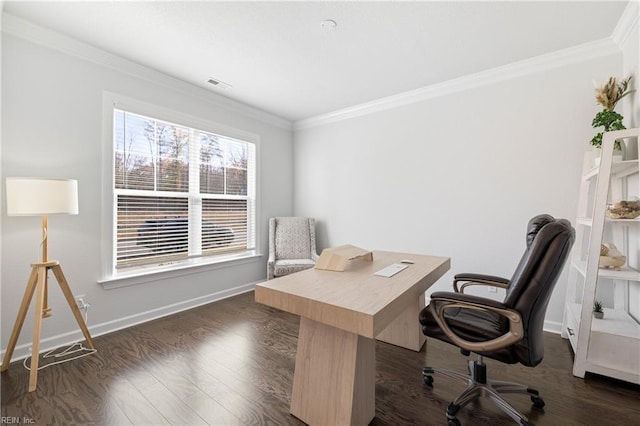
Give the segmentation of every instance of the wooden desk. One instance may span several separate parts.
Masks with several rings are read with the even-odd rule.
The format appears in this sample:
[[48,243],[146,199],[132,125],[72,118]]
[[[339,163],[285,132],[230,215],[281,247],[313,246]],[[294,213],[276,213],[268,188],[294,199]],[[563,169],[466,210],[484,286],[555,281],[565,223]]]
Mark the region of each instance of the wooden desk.
[[[313,425],[325,425],[368,424],[375,416],[375,338],[414,350],[420,350],[425,340],[417,317],[424,304],[424,292],[450,268],[450,258],[375,251],[373,262],[361,260],[352,261],[344,272],[311,269],[256,285],[255,298],[257,302],[301,316],[291,404],[291,413],[306,423]],[[403,259],[413,260],[414,264],[390,278],[375,276],[374,272]]]

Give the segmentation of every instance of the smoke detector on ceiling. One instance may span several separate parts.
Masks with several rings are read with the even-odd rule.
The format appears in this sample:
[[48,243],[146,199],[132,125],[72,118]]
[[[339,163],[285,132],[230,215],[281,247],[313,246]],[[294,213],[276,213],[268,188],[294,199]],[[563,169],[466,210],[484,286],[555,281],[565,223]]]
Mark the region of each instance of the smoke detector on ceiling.
[[336,21],[329,19],[320,22],[320,26],[323,31],[326,32],[330,32],[334,31],[337,27],[337,25]]
[[206,81],[210,84],[217,88],[223,89],[227,89],[232,87],[230,84],[223,82],[220,80],[214,78],[210,78]]

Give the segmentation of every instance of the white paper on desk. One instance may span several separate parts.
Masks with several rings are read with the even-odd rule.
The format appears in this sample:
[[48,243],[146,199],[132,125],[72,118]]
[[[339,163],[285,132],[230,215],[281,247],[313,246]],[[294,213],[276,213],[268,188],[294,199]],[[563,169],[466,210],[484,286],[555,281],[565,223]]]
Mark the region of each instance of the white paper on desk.
[[391,265],[390,265],[374,273],[375,276],[391,277],[401,271],[407,268],[408,266],[409,265],[398,264],[400,263],[396,263]]

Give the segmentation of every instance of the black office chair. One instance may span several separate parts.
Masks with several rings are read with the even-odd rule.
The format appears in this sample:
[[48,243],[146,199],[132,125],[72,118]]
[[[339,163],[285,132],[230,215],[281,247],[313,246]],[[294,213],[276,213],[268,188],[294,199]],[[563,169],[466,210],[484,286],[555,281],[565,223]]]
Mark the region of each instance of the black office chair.
[[[534,407],[542,408],[545,403],[536,390],[516,383],[488,380],[484,356],[509,364],[519,363],[531,367],[538,365],[543,359],[543,323],[548,301],[574,242],[575,231],[566,219],[555,219],[549,215],[539,215],[530,220],[528,225],[526,250],[514,274],[511,279],[479,274],[457,274],[454,278],[454,292],[433,292],[430,304],[421,311],[419,319],[425,335],[441,340],[459,347],[465,356],[473,352],[478,355],[477,360],[468,362],[469,375],[430,367],[423,368],[424,383],[433,387],[433,375],[437,373],[468,382],[468,388],[447,407],[446,414],[449,426],[461,425],[456,415],[460,408],[481,396],[488,396],[500,408],[518,423],[528,425],[527,418],[514,409],[499,393],[522,393],[530,395]],[[503,302],[463,293],[465,288],[474,285],[486,285],[507,289]]]

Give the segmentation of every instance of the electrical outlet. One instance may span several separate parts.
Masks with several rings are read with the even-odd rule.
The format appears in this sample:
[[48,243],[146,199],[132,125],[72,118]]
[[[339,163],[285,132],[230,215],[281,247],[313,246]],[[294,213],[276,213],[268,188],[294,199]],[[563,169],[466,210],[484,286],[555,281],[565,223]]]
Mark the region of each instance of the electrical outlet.
[[79,296],[75,296],[75,299],[79,309],[84,309],[88,307],[88,303],[86,301],[86,296],[84,295],[77,295]]
[[497,293],[497,288],[493,286],[487,286],[488,290],[488,292],[495,293]]

